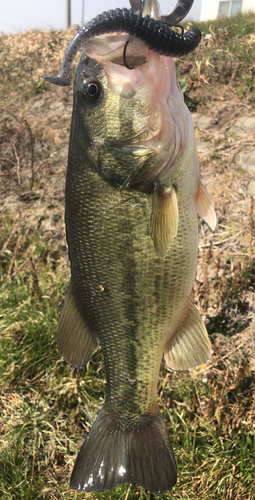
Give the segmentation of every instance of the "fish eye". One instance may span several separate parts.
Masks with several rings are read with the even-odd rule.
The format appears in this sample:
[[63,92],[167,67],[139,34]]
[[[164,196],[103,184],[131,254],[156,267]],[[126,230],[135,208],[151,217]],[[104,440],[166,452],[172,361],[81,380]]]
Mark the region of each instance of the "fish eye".
[[84,81],[82,87],[82,94],[85,99],[90,102],[93,102],[97,100],[100,94],[100,87],[99,83],[94,81],[90,82]]

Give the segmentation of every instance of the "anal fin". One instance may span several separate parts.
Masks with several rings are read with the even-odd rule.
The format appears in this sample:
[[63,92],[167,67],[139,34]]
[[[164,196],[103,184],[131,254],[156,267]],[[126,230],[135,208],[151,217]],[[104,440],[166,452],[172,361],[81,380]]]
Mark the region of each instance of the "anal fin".
[[174,238],[176,237],[178,229],[178,205],[175,187],[172,187],[169,191],[165,191],[163,187],[158,183],[154,190],[150,226],[150,235],[154,243],[155,251],[158,257],[165,257],[170,248]]
[[199,184],[197,196],[197,209],[198,215],[206,221],[210,228],[214,231],[217,223],[216,216],[214,209],[214,203],[213,199],[201,182]]
[[64,303],[61,314],[58,332],[58,350],[60,355],[64,358],[66,362],[78,368],[84,368],[96,349],[98,344],[77,307],[73,291],[72,284],[70,283]]
[[211,354],[211,345],[206,328],[196,307],[190,298],[188,310],[175,335],[167,345],[164,355],[166,362],[170,368],[177,370],[183,370],[196,367],[207,362]]

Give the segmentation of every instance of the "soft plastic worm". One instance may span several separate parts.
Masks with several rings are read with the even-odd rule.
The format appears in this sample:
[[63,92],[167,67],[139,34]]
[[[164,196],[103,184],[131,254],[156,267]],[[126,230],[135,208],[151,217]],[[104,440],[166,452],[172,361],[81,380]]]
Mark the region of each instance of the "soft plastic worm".
[[165,56],[178,57],[186,55],[194,50],[198,45],[201,39],[201,32],[195,28],[190,30],[183,34],[180,34],[169,28],[165,21],[155,20],[149,16],[142,17],[141,12],[136,14],[132,9],[121,9],[117,9],[104,12],[93,19],[77,32],[71,41],[66,51],[58,77],[42,76],[43,78],[51,83],[61,86],[66,86],[70,84],[68,78],[74,58],[77,53],[82,47],[88,39],[107,33],[121,32],[125,32],[138,38],[144,41],[148,48],[153,51]]

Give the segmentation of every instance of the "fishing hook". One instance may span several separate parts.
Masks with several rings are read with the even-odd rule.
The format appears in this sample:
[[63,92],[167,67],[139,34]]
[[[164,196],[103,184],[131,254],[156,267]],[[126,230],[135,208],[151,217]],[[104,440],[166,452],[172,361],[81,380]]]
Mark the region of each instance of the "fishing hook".
[[129,66],[127,63],[126,56],[127,45],[128,46],[130,40],[127,40],[124,47],[123,52],[123,60],[125,67],[129,70],[133,70],[134,68],[133,66]]
[[[127,62],[126,55],[127,47],[130,41],[131,40],[127,40],[124,47],[123,52],[123,58],[124,66],[129,70],[133,70],[134,68],[133,66],[129,66]],[[182,36],[184,33],[184,27],[179,24],[171,24],[167,21],[162,21],[162,24],[164,24],[168,26],[180,28],[182,32]]]

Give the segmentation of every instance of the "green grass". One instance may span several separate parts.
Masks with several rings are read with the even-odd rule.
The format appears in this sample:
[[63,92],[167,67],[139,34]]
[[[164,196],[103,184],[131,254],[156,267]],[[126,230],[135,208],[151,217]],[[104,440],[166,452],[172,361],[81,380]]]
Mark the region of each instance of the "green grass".
[[185,27],[189,28],[194,26],[200,28],[202,35],[202,41],[196,52],[196,60],[194,64],[194,53],[189,54],[184,61],[178,60],[176,64],[181,78],[187,79],[187,90],[200,88],[205,85],[218,83],[226,85],[230,84],[236,94],[240,99],[249,96],[252,103],[254,99],[254,77],[253,79],[255,52],[255,16],[254,11],[246,14],[240,14],[234,17],[228,18],[221,18],[214,21],[186,23]]
[[[15,213],[0,211],[0,498],[4,500],[32,499],[63,500],[75,499],[108,500],[190,499],[199,500],[255,500],[255,376],[249,365],[250,358],[245,345],[236,351],[229,338],[228,353],[221,351],[221,342],[212,335],[215,352],[210,368],[181,373],[167,372],[163,364],[159,379],[158,400],[172,442],[178,466],[178,482],[171,492],[161,495],[152,494],[135,485],[126,484],[104,493],[84,494],[71,491],[68,484],[76,454],[90,429],[106,396],[106,377],[102,353],[99,348],[85,370],[77,371],[60,359],[57,350],[57,328],[62,305],[69,279],[65,241],[63,235],[63,203],[61,199],[53,208],[49,208],[46,201],[43,215],[33,215],[33,205],[16,217]],[[203,42],[191,78],[193,83],[186,82],[194,63],[194,54],[177,63],[179,77],[184,91],[204,85],[201,76],[212,82],[231,82],[236,63],[242,64],[236,74],[234,86],[239,97],[251,96],[253,89],[252,70],[255,58],[254,31],[255,15],[251,14],[198,25],[204,34],[211,33],[213,42]],[[40,81],[41,71],[54,75],[59,68],[63,52],[74,32],[32,32],[28,34],[0,38],[0,47],[3,69],[0,75],[0,96],[19,104],[20,108],[15,109],[15,116],[26,106],[30,99],[41,98],[42,93],[51,92],[55,102],[56,88]],[[248,264],[239,268],[231,275],[231,263],[223,262],[224,274],[210,283],[210,303],[217,306],[218,314],[209,319],[208,330],[229,336],[236,332],[235,315],[246,317],[244,293],[254,289],[254,260],[248,258]],[[43,162],[57,146],[52,142],[52,131],[48,132],[45,127],[35,132],[35,164],[39,162],[39,151]],[[6,123],[6,142],[13,139],[18,126],[15,117],[12,131],[9,114]],[[12,181],[16,187],[16,169],[6,174],[6,189]],[[20,135],[20,143],[29,145],[29,139]],[[212,95],[216,87],[219,93],[218,84],[210,87]],[[39,185],[41,181],[39,174],[35,180]],[[246,324],[239,322],[241,332]],[[213,155],[218,156],[217,143]],[[43,226],[50,219],[51,224]]]
[[204,35],[208,33],[213,32],[219,36],[224,30],[226,35],[231,40],[241,36],[247,36],[254,33],[255,19],[255,15],[252,11],[244,14],[242,13],[236,15],[232,17],[222,17],[213,21],[212,20],[201,22],[195,22],[189,24],[196,25],[201,31]]
[[[25,235],[23,245],[17,253],[11,276],[7,279],[9,268],[3,255],[1,260],[2,282],[0,297],[0,385],[1,389],[0,436],[0,492],[2,500],[19,499],[65,499],[84,498],[84,494],[71,491],[68,484],[75,457],[105,398],[106,392],[106,377],[102,354],[100,350],[94,355],[86,370],[78,371],[68,366],[57,355],[57,329],[60,311],[68,281],[68,270],[60,263],[56,263],[52,257],[56,252],[54,239],[45,243],[38,231],[28,232],[25,221],[18,230]],[[179,474],[178,482],[172,492],[162,495],[151,494],[135,485],[126,484],[101,494],[86,494],[86,498],[102,500],[133,499],[254,499],[255,435],[250,412],[252,396],[255,389],[255,376],[250,371],[246,356],[242,359],[235,359],[227,366],[219,360],[207,377],[202,370],[181,373],[169,372],[162,366],[159,387],[159,405],[167,425],[175,453]],[[7,213],[2,220],[6,230],[2,232],[1,246],[11,233],[12,225]],[[30,259],[18,272],[20,265],[29,254],[32,242],[34,242],[32,275]],[[14,233],[9,245],[13,249],[16,237]]]

